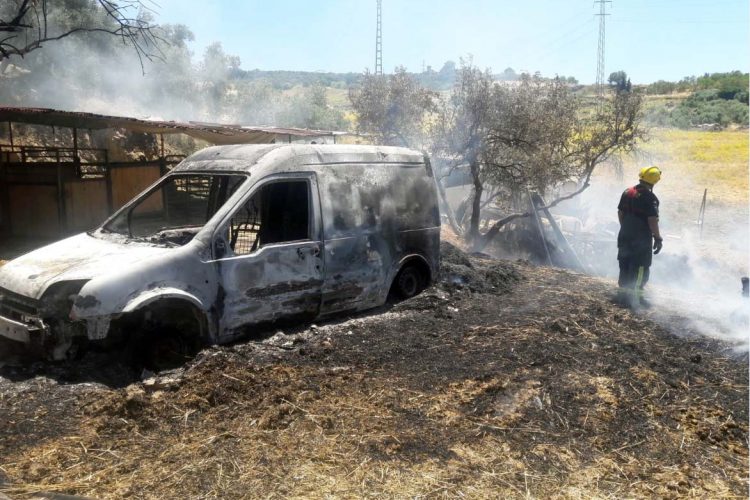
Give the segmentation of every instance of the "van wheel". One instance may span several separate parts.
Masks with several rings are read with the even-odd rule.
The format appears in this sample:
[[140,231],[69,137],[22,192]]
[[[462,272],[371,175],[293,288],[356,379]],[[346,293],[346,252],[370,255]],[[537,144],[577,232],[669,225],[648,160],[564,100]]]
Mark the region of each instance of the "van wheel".
[[153,329],[148,332],[144,339],[144,366],[150,370],[157,372],[182,366],[185,362],[190,360],[197,352],[199,348],[198,341],[194,338],[181,334],[178,330],[166,327],[158,330]]
[[394,281],[393,290],[396,296],[401,299],[406,299],[416,296],[424,287],[425,279],[421,270],[416,265],[406,265],[399,273]]

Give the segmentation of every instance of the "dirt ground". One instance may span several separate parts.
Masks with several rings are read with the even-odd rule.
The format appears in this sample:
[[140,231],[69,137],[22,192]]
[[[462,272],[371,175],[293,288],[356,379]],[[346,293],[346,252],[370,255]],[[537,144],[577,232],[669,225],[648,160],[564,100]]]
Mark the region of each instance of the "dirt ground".
[[635,314],[611,303],[612,282],[519,262],[498,261],[465,254],[444,243],[441,282],[417,297],[364,315],[265,334],[232,346],[207,348],[183,368],[159,374],[136,374],[102,354],[91,354],[76,364],[0,367],[0,491],[13,498],[28,498],[45,491],[101,498],[209,498],[493,497],[588,498],[592,497],[745,498],[748,493],[748,358],[730,345],[700,337],[675,321],[670,332],[656,323],[648,312]]

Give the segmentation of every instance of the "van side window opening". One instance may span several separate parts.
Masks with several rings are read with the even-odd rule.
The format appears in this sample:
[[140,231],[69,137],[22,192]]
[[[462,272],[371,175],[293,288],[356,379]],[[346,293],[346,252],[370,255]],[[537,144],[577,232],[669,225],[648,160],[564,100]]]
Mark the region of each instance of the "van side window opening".
[[[166,242],[186,244],[226,202],[245,180],[245,176],[235,175],[190,174],[192,175],[175,175],[164,178],[158,186],[142,197],[129,209],[119,214],[103,229],[136,238],[147,239],[157,238]],[[181,234],[172,234],[176,231]]]
[[320,183],[324,233],[326,239],[349,237],[375,231],[400,231],[418,228],[439,226],[439,213],[434,200],[434,188],[433,181],[424,175],[424,169],[410,164],[405,165],[397,164],[366,165],[356,164],[340,164],[326,167],[336,172],[336,176],[321,176]]
[[291,242],[310,239],[310,187],[306,180],[272,182],[261,187],[232,217],[229,228],[229,245],[235,255],[247,255],[268,244]]

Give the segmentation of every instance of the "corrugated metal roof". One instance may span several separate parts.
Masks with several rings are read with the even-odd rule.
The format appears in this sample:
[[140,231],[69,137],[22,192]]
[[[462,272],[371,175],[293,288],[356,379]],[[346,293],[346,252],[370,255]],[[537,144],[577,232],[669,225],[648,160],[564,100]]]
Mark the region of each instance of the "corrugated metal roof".
[[295,137],[317,137],[334,134],[333,132],[293,128],[265,127],[213,124],[209,123],[148,120],[129,117],[114,116],[83,112],[66,111],[44,108],[0,107],[0,121],[85,129],[121,128],[135,132],[161,134],[185,134],[217,145],[238,144],[256,144],[269,143],[278,135],[285,135]]

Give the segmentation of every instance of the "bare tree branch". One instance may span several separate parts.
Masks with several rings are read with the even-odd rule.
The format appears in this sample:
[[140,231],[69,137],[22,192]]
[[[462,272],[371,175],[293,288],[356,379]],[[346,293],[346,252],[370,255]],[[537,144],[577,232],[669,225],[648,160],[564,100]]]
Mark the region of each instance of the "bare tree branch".
[[[161,53],[158,42],[165,42],[155,31],[152,23],[138,16],[143,10],[153,11],[139,0],[121,0],[116,2],[111,0],[97,0],[107,19],[111,22],[111,26],[104,25],[76,26],[69,28],[64,28],[62,32],[55,34],[50,34],[51,25],[48,11],[47,0],[39,0],[35,2],[24,0],[18,6],[13,17],[9,20],[0,19],[0,32],[13,33],[0,41],[0,62],[11,57],[22,57],[41,48],[47,43],[62,40],[70,36],[85,33],[102,33],[122,38],[123,43],[131,45],[137,56],[143,72],[144,70],[144,60],[160,59]],[[22,35],[29,36],[29,32],[36,33],[24,44],[15,44],[15,39]],[[135,10],[136,16],[130,15]]]

